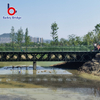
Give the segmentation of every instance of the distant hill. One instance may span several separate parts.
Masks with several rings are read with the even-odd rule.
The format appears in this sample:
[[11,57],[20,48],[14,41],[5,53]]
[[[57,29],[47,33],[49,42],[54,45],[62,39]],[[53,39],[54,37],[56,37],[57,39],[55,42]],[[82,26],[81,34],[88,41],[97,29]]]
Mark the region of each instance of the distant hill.
[[0,37],[10,37],[10,33],[4,33],[0,35]]

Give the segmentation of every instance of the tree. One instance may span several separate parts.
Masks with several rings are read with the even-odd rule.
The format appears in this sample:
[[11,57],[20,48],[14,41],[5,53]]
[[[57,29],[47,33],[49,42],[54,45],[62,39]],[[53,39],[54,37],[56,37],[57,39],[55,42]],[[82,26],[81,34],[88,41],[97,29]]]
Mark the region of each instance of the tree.
[[20,28],[17,33],[16,35],[17,35],[16,37],[16,41],[20,47],[21,50],[21,47],[23,39],[23,32],[22,28]]
[[60,41],[61,45],[65,45],[66,41],[64,38],[61,38]]
[[52,31],[51,34],[52,37],[54,42],[57,43],[58,42],[58,38],[57,31],[59,29],[56,23],[54,22],[51,26]]
[[75,37],[77,37],[73,34],[69,35],[68,37],[70,45],[75,45]]
[[75,45],[80,45],[82,43],[81,38],[82,37],[76,36],[75,39]]
[[87,34],[83,37],[83,40],[84,44],[89,45],[93,44],[94,40],[94,35],[92,31],[91,32],[87,32],[89,33]]
[[94,38],[94,42],[100,42],[100,23],[96,25],[94,30],[93,30],[95,33]]
[[26,28],[25,36],[25,40],[26,52],[27,50],[27,46],[29,45],[30,41],[30,37],[28,35],[28,28]]
[[10,36],[12,47],[14,51],[14,49],[15,37],[14,27],[12,25]]
[[100,23],[96,25],[94,30],[96,34],[97,33],[98,33],[100,29]]

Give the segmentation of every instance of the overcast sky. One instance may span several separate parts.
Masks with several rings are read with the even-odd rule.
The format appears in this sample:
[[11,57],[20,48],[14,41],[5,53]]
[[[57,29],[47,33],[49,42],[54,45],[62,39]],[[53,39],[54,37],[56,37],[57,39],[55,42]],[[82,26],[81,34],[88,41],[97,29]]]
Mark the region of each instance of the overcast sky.
[[[21,26],[24,32],[27,27],[29,30],[29,35],[35,37],[42,37],[45,39],[52,39],[50,35],[51,29],[51,24],[55,22],[57,23],[59,28],[58,33],[59,40],[60,38],[64,38],[67,39],[68,35],[73,34],[80,36],[82,36],[93,30],[95,25],[99,23],[100,23],[100,0],[0,0],[0,34],[5,33],[10,33],[12,25],[15,29],[15,33]],[[20,20],[16,19],[3,19],[3,15],[5,17],[13,17],[7,14],[7,3],[11,4],[10,5],[10,7],[14,7],[17,11],[17,13],[13,16],[16,17],[21,17],[21,19]]]

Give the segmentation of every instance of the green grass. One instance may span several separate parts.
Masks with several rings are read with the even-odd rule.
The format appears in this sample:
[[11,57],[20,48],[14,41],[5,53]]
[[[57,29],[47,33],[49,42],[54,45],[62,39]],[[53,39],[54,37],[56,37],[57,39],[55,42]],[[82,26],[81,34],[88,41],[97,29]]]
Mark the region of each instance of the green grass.
[[[25,66],[32,65],[33,65],[33,62],[0,62],[0,67],[8,66],[12,66],[21,65],[19,66],[23,65],[27,65]],[[46,61],[42,62],[36,62],[37,64],[38,65],[46,67],[56,64],[60,63],[62,62],[49,62],[51,61],[45,62]]]
[[[49,46],[51,47],[29,47],[28,46],[27,51],[90,51],[94,49],[94,47],[92,46],[51,46],[53,47]],[[12,50],[16,51],[22,51],[23,50],[26,51],[26,48],[24,47],[22,47],[22,50],[19,48],[21,47],[13,47],[15,48],[9,47],[0,47],[0,51],[14,51]]]

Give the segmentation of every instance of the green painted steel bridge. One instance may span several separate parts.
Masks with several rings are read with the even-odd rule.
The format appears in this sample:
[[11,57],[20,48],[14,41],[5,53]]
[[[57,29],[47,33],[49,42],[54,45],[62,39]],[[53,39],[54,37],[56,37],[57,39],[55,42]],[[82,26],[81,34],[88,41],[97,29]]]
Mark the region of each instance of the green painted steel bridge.
[[70,52],[66,51],[60,52],[62,51],[56,52],[57,51],[51,52],[53,51],[49,52],[47,51],[43,52],[45,51],[41,52],[14,52],[10,51],[8,52],[0,52],[0,61],[60,61],[75,62],[85,62],[90,60],[95,57],[95,56],[98,52],[99,51],[93,52],[88,52],[84,51],[78,52]]
[[4,47],[0,48],[0,59],[1,63],[3,61],[8,61],[6,62],[11,61],[33,61],[33,69],[36,69],[36,61],[60,61],[75,62],[86,62],[90,60],[92,60],[92,57],[93,59],[98,52],[99,54],[99,51],[94,51],[93,49],[95,48],[92,46],[68,46],[70,47],[66,46],[68,47],[27,47],[29,48],[21,47]]

